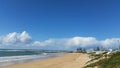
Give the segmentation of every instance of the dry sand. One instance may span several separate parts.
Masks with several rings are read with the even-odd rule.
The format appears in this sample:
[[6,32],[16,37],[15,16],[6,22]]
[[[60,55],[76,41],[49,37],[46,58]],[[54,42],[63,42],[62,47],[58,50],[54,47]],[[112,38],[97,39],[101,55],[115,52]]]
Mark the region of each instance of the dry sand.
[[89,56],[87,54],[73,53],[67,53],[69,54],[65,54],[64,56],[53,58],[51,58],[43,60],[34,61],[20,64],[13,65],[5,67],[3,68],[82,68],[86,63],[86,62],[90,60]]

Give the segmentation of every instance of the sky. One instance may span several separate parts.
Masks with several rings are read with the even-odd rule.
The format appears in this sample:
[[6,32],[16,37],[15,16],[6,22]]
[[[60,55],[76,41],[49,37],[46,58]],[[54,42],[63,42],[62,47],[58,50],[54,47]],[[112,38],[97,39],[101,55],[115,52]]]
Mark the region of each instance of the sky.
[[120,22],[120,1],[118,0],[0,0],[0,48],[31,48],[50,49],[73,49],[77,47],[82,47],[91,48],[95,46],[112,47],[110,48],[114,47],[111,45],[116,45],[116,49],[119,45],[120,35],[120,26],[119,28]]

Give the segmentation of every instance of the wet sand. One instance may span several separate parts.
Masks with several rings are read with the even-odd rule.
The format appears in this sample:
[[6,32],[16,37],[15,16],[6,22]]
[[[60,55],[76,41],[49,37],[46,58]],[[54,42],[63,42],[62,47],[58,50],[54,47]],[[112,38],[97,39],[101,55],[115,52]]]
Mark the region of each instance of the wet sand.
[[64,55],[59,57],[52,58],[41,60],[34,61],[25,63],[18,64],[5,67],[2,68],[80,68],[84,67],[88,60],[89,61],[90,60],[89,56],[87,54],[75,53],[68,53]]

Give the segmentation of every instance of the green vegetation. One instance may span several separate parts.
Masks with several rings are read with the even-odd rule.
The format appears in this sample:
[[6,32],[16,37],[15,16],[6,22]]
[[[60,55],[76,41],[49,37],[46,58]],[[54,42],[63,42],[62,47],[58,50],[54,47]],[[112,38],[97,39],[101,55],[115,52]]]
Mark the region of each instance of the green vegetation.
[[100,47],[97,47],[93,50],[96,51],[100,51]]
[[103,57],[103,54],[92,54],[91,53],[90,58],[93,58],[89,61],[88,62],[88,63],[93,61],[96,60],[101,59],[99,58]]
[[[102,68],[120,68],[120,52],[115,52],[117,53],[114,53],[106,57],[103,57],[105,58],[98,61],[99,62],[92,63],[86,66],[85,68],[90,68],[88,67],[95,68],[93,67]],[[102,56],[100,55],[99,55],[98,58]]]
[[80,48],[75,49],[77,50],[77,53],[86,53],[86,49],[84,48],[78,47]]

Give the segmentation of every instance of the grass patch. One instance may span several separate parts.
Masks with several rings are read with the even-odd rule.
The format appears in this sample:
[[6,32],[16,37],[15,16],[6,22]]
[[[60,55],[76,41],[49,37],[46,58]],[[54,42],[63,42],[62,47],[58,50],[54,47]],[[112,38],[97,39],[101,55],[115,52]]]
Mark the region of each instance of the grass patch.
[[120,68],[120,52],[115,52],[117,53],[113,53],[113,54],[108,57],[110,58],[107,58],[100,60],[97,62],[87,65],[85,68],[92,67],[93,68],[97,66],[99,68]]

